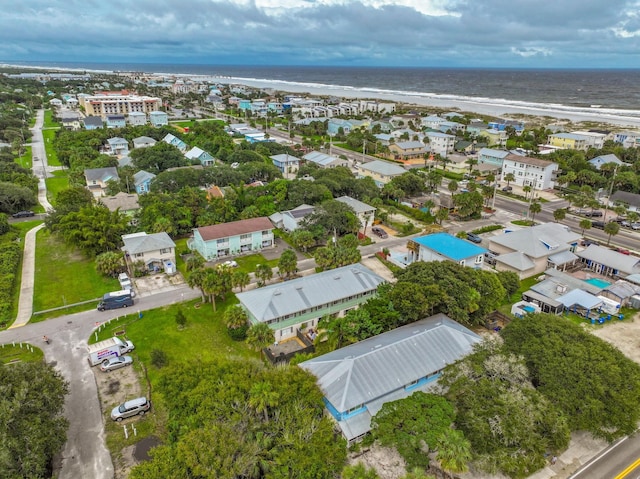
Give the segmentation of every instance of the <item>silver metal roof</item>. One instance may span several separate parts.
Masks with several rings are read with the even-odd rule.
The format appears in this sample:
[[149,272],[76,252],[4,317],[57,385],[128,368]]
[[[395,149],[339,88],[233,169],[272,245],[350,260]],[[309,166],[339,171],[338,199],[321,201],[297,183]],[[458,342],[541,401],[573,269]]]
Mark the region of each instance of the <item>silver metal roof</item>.
[[557,253],[561,251],[570,249],[571,244],[577,243],[582,235],[575,233],[565,226],[557,223],[547,223],[515,231],[509,232],[495,236],[490,239],[490,244],[493,243],[506,247],[514,251],[519,251],[532,258],[538,258]]
[[481,340],[480,336],[442,314],[430,317],[304,362],[299,365],[314,374],[325,397],[340,413],[362,404],[367,405],[375,401],[386,402],[385,398],[415,381],[433,374],[471,352],[473,345]]
[[379,284],[386,282],[383,278],[362,265],[355,264],[256,289],[239,293],[237,297],[240,302],[258,322],[264,322],[279,318],[350,297],[375,290]]
[[601,264],[627,274],[640,273],[640,258],[633,256],[627,255],[596,245],[589,245],[585,250],[577,253],[578,257]]

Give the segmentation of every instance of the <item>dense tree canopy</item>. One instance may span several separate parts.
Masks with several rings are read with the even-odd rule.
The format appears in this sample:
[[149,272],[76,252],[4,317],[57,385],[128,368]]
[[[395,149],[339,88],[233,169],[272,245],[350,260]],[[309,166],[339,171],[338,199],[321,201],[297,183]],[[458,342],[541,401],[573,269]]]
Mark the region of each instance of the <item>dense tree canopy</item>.
[[[481,324],[487,314],[496,309],[506,299],[506,291],[497,275],[492,272],[484,271],[462,266],[448,261],[441,262],[416,262],[397,274],[398,284],[402,285],[413,284],[422,287],[421,295],[424,312],[434,313],[441,312],[464,324]],[[403,294],[394,292],[390,298],[396,298],[394,305],[401,315],[408,314],[412,317],[416,317],[415,308],[419,306],[412,303],[409,294],[404,303],[399,302],[399,296]],[[405,303],[407,308],[402,309]]]
[[561,317],[547,314],[528,316],[526,321],[513,321],[503,331],[506,349],[514,354],[523,356],[531,374],[533,385],[565,415],[572,430],[587,430],[599,437],[609,440],[634,432],[640,417],[640,367],[608,343],[590,334],[577,325]]
[[568,445],[570,433],[566,420],[559,409],[532,385],[527,368],[522,359],[502,351],[500,343],[494,340],[481,343],[472,354],[445,370],[441,383],[448,388],[446,395],[455,405],[458,416],[456,424],[470,442],[478,467],[493,473],[500,471],[513,478],[525,478],[546,464],[545,453],[563,451]]
[[0,442],[3,446],[0,450],[0,478],[5,479],[25,478],[26,479],[51,477],[51,462],[56,454],[60,452],[66,440],[67,421],[63,416],[64,398],[68,391],[67,385],[62,378],[61,374],[52,367],[43,363],[19,363],[14,365],[0,367]]
[[153,451],[153,459],[134,468],[130,477],[134,479],[165,477],[189,477],[195,479],[277,478],[292,477],[303,479],[334,479],[342,469],[346,453],[344,441],[335,437],[331,421],[323,415],[322,395],[315,384],[315,378],[297,367],[266,368],[261,364],[243,359],[177,366],[162,373],[161,386],[168,411],[169,442]]

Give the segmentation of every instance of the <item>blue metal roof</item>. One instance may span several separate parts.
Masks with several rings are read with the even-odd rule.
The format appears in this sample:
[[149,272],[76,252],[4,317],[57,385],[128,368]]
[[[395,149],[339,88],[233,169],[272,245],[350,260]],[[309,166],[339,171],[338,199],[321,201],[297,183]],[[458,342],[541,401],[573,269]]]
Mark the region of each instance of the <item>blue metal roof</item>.
[[415,242],[455,261],[458,261],[475,256],[483,255],[487,250],[468,241],[456,237],[446,233],[436,233],[420,237],[414,239]]

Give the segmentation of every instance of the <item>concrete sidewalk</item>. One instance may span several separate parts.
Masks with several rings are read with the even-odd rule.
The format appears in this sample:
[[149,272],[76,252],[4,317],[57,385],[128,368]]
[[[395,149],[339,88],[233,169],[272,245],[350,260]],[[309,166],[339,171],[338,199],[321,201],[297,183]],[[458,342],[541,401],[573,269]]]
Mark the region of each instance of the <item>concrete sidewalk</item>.
[[27,324],[32,316],[33,308],[34,281],[35,269],[35,260],[36,238],[37,232],[44,228],[45,224],[42,224],[28,231],[25,237],[23,258],[21,286],[19,299],[18,314],[16,319],[9,329],[23,326]]

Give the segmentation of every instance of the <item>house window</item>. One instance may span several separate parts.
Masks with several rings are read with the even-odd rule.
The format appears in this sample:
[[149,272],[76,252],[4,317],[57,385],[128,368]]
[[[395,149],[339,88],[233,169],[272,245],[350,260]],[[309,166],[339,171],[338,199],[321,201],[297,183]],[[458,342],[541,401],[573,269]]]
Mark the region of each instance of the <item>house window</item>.
[[144,257],[144,253],[136,253],[134,256],[134,257],[139,258],[140,258]]
[[466,262],[465,260],[462,260],[458,263],[462,266],[465,266]]
[[241,236],[240,234],[240,239],[243,240],[251,239],[252,234],[242,234]]
[[171,252],[171,248],[160,249],[160,254],[170,254]]
[[477,256],[475,263],[478,264],[483,262],[483,255],[478,255],[480,256]]
[[223,239],[219,239],[217,240],[217,244],[219,245],[223,244],[227,242],[227,239],[225,238]]
[[262,230],[262,235],[269,235],[269,231],[268,230],[264,230],[263,232]]

